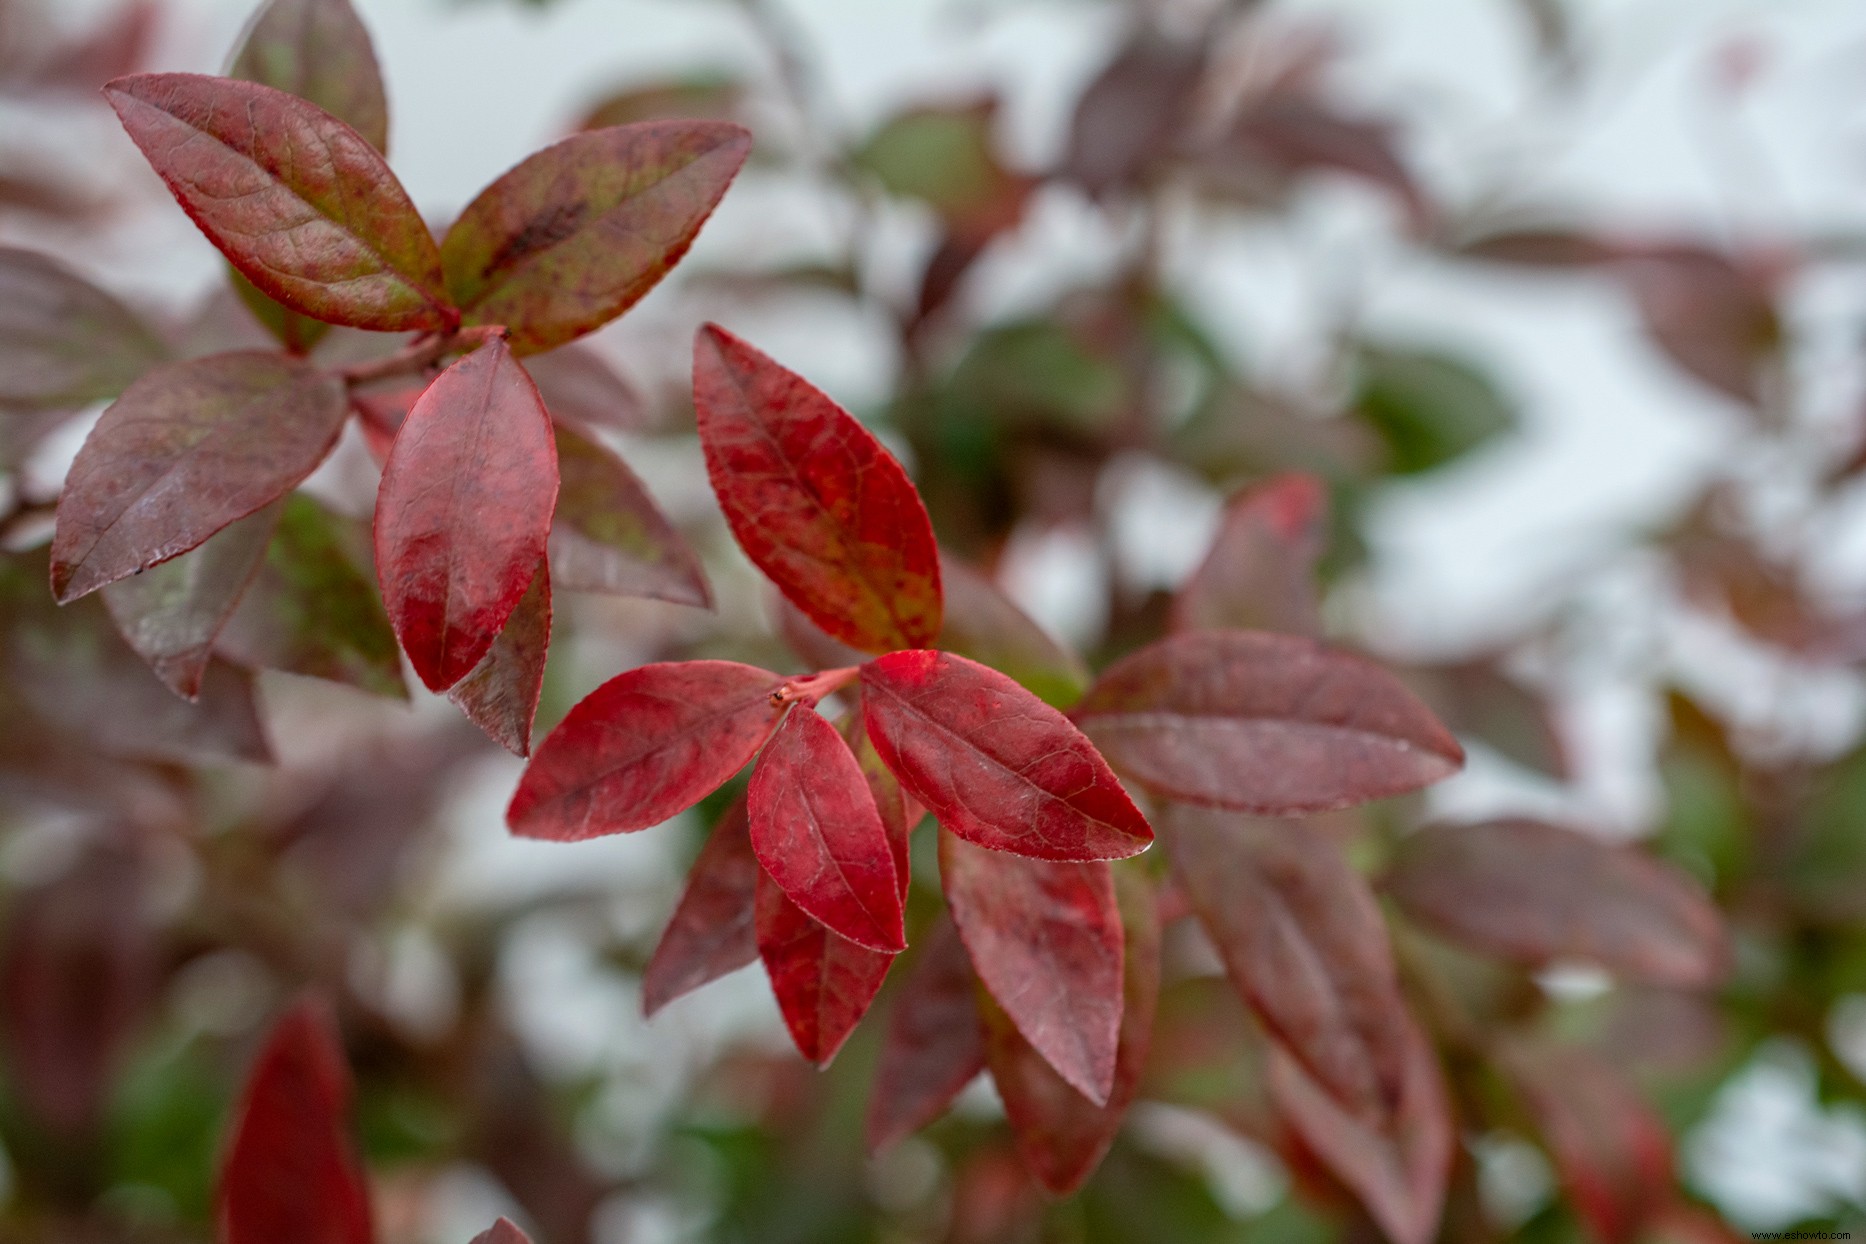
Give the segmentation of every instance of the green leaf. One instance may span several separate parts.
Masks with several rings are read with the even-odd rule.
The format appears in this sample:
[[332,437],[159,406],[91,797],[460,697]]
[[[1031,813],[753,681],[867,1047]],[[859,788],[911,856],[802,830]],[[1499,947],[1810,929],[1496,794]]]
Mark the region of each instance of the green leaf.
[[1461,457],[1517,425],[1515,409],[1489,377],[1463,361],[1442,353],[1364,346],[1358,357],[1359,382],[1353,405],[1356,413],[1384,439],[1390,455],[1390,469],[1396,474],[1412,474],[1434,469]]
[[348,124],[381,153],[387,151],[389,125],[386,95],[370,37],[348,0],[273,0],[255,17],[229,71],[229,76],[282,90],[314,104]]

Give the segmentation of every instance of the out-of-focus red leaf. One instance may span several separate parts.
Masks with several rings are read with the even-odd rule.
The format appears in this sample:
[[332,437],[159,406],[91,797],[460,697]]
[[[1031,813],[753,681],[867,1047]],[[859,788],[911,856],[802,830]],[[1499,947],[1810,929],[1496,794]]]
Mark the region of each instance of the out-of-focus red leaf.
[[1121,773],[1180,799],[1270,816],[1330,810],[1410,791],[1450,776],[1464,761],[1459,744],[1394,676],[1368,660],[1301,637],[1264,632],[1212,631],[1177,634],[1134,653],[1103,672],[1071,715]]
[[138,575],[108,585],[101,595],[125,641],[174,692],[190,701],[197,696],[216,641],[263,562],[284,505],[282,500],[226,527],[189,552]]
[[905,947],[902,899],[889,836],[860,765],[835,727],[810,707],[800,705],[789,713],[758,757],[747,794],[753,848],[766,872],[800,908],[831,930],[869,949],[896,953]]
[[883,824],[892,856],[901,900],[905,902],[911,886],[910,839],[912,831],[924,815],[924,810],[906,793],[880,756],[867,732],[865,717],[858,707],[842,724],[842,732],[860,768]]
[[415,403],[425,391],[425,386],[416,385],[369,393],[351,393],[350,398],[351,406],[358,416],[359,427],[367,447],[379,464],[386,462],[396,434]]
[[1227,503],[1221,526],[1205,559],[1180,589],[1173,603],[1172,626],[1179,630],[1226,628],[1252,629],[1312,636],[1320,631],[1314,575],[1327,535],[1327,495],[1321,480],[1310,474],[1286,473],[1239,492]]
[[1663,1118],[1608,1064],[1582,1050],[1540,1044],[1509,1045],[1500,1060],[1517,1086],[1544,1139],[1567,1195],[1592,1237],[1602,1244],[1628,1244],[1646,1238],[1645,1227],[1673,1195],[1671,1140]]
[[245,352],[217,355],[162,367],[143,376],[106,410],[77,455],[59,499],[52,551],[52,587],[64,603],[194,548],[221,529],[276,500],[311,473],[334,446],[348,408],[341,382],[307,365],[275,354]]
[[1079,655],[1053,638],[1004,594],[988,576],[956,559],[941,556],[943,592],[949,604],[938,646],[1006,674],[1052,706],[1062,708],[1077,701],[1088,682],[1088,672]]
[[667,121],[643,123],[575,135],[527,158],[487,187],[458,217],[441,247],[448,288],[470,323],[509,325],[513,348],[521,353],[539,353],[583,335],[622,314],[652,288],[684,254],[750,151],[750,135],[739,126],[720,122]]
[[1764,401],[1765,372],[1781,344],[1783,332],[1770,284],[1754,266],[1741,264],[1724,254],[1693,246],[1657,246],[1629,249],[1619,267],[1654,343],[1684,371],[1735,400],[1757,407]]
[[641,395],[598,353],[584,344],[572,344],[527,358],[526,366],[554,419],[588,430],[641,431],[650,423]]
[[1481,655],[1465,661],[1429,667],[1412,667],[1401,674],[1452,732],[1480,741],[1511,761],[1565,781],[1571,773],[1567,749],[1549,700],[1506,674],[1499,658]]
[[925,937],[910,974],[894,1002],[867,1113],[866,1138],[870,1153],[880,1153],[937,1119],[985,1066],[985,1031],[978,1012],[977,982],[964,947],[951,920],[943,915]]
[[189,74],[149,74],[116,79],[104,89],[128,132],[197,226],[257,288],[281,304],[313,318],[378,331],[441,330],[458,320],[442,291],[440,256],[430,232],[381,156],[367,139],[329,113],[288,93],[254,83]]
[[1299,824],[1258,820],[1236,812],[1176,805],[1162,819],[1176,874],[1236,987],[1266,1028],[1347,1111],[1376,1125],[1398,1106],[1405,1072],[1403,1032],[1408,1022],[1382,914],[1371,890],[1328,838]]
[[1269,1068],[1269,1089],[1279,1112],[1305,1144],[1357,1198],[1395,1244],[1427,1244],[1437,1236],[1456,1137],[1444,1081],[1434,1053],[1416,1025],[1408,1021],[1400,1051],[1406,1069],[1398,1110],[1384,1125],[1374,1126],[1349,1114],[1327,1091],[1310,1079],[1297,1060],[1273,1045]]
[[757,944],[787,1027],[802,1057],[822,1068],[827,1066],[870,1006],[884,980],[895,955],[859,946],[821,925],[788,898],[774,880],[760,870],[757,880],[756,911]]
[[18,248],[0,246],[0,414],[77,407],[116,396],[141,375],[165,360],[169,351],[136,314],[117,300],[46,256]]
[[273,1028],[249,1075],[220,1174],[216,1214],[220,1238],[227,1244],[373,1244],[368,1192],[363,1172],[347,1134],[352,1082],[341,1045],[323,1008],[308,1000],[288,1011]]
[[120,847],[94,846],[58,880],[16,895],[8,910],[0,956],[0,1036],[15,1093],[37,1119],[67,1137],[84,1134],[99,1124],[117,1062],[157,991],[157,949],[147,915],[144,873],[134,853]]
[[1160,929],[1151,885],[1144,877],[1124,870],[1115,878],[1125,933],[1122,1016],[1112,1085],[1105,1105],[1088,1101],[1042,1058],[989,995],[979,998],[987,1032],[986,1058],[1007,1114],[1022,1159],[1046,1190],[1057,1197],[1070,1195],[1083,1184],[1107,1152],[1134,1097],[1147,1056],[1160,986]]
[[867,729],[880,756],[908,792],[955,834],[991,849],[1049,860],[1119,859],[1139,853],[1152,841],[1152,830],[1093,746],[1067,719],[1006,676],[962,657],[929,649],[892,653],[862,666],[863,708]]
[[238,664],[342,682],[376,694],[405,699],[407,695],[396,637],[376,591],[368,563],[369,537],[362,523],[340,517],[304,493],[288,496],[263,563],[216,642],[217,650]]
[[1392,193],[1417,223],[1428,218],[1429,209],[1418,186],[1400,158],[1392,124],[1343,115],[1315,95],[1300,91],[1275,91],[1251,103],[1238,114],[1210,156],[1229,161],[1242,161],[1270,168],[1285,176],[1320,169],[1333,170],[1357,176]]
[[783,708],[772,699],[785,680],[766,671],[724,660],[651,664],[617,675],[575,706],[539,746],[512,799],[506,818],[514,833],[528,837],[571,840],[643,829],[663,822],[715,790],[749,761],[777,726]]
[[1562,269],[1596,267],[1613,261],[1621,256],[1624,248],[1616,242],[1580,231],[1560,228],[1512,230],[1490,233],[1462,243],[1455,252],[1459,256],[1528,267]]
[[807,381],[716,326],[708,325],[695,337],[694,400],[709,476],[733,534],[755,564],[808,616],[834,638],[869,652],[921,647],[935,640],[941,627],[942,597],[937,548],[925,507],[902,467],[856,419]]
[[745,801],[736,799],[717,823],[689,873],[687,885],[642,976],[643,1012],[649,1017],[675,999],[758,959],[754,917],[759,865],[750,841]]
[[532,1244],[530,1238],[507,1218],[500,1217],[491,1228],[475,1237],[470,1244]]
[[495,741],[518,756],[529,757],[532,727],[542,688],[552,622],[551,585],[548,567],[541,562],[531,583],[490,648],[475,668],[448,691],[448,698]]
[[947,832],[939,840],[941,874],[948,905],[980,980],[1030,1045],[1078,1092],[1098,1105],[1107,1103],[1114,1083],[1123,1007],[1123,939],[1121,919],[1109,866],[1104,862],[1060,863],[989,852]]
[[548,546],[555,582],[561,589],[651,597],[699,607],[711,607],[711,593],[697,557],[654,502],[636,476],[619,456],[595,441],[559,423],[555,435],[560,488]]
[[1063,166],[1068,176],[1095,196],[1142,180],[1151,167],[1172,152],[1186,124],[1204,72],[1208,47],[1205,40],[1175,42],[1144,34],[1129,42],[1089,85],[1077,104]]
[[1720,980],[1729,966],[1729,948],[1719,911],[1687,875],[1657,859],[1576,831],[1528,820],[1506,820],[1475,825],[1431,827],[1403,839],[1383,886],[1405,912],[1429,926],[1474,948],[1534,966],[1560,960],[1589,960],[1631,980],[1682,987],[1704,987]]
[[575,128],[590,131],[642,122],[662,120],[696,120],[729,121],[735,116],[745,95],[745,87],[736,77],[717,73],[702,73],[677,81],[646,84],[619,90],[594,103]]
[[466,676],[489,650],[543,562],[559,483],[552,424],[534,385],[503,341],[493,340],[444,371],[415,404],[397,434],[384,470],[375,512],[375,550],[383,600],[399,638],[418,674],[431,689],[442,692]]
[[370,37],[348,0],[273,0],[255,16],[230,68],[229,76],[279,89],[318,106],[352,128],[379,152],[387,152],[389,123],[386,96]]

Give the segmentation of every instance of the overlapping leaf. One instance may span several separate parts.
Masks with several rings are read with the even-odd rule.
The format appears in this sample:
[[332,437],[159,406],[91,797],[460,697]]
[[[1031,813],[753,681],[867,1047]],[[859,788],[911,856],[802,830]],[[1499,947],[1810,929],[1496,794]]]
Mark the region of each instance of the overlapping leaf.
[[595,349],[583,344],[572,344],[526,358],[526,365],[554,419],[591,431],[640,432],[648,426],[650,419],[642,397]]
[[736,799],[718,821],[689,874],[687,885],[642,976],[643,1013],[650,1016],[675,999],[758,959],[755,914],[757,884],[761,869],[749,837],[745,802]]
[[315,105],[347,124],[380,153],[387,151],[389,125],[386,95],[370,37],[348,0],[272,0],[254,18],[229,70],[229,76],[282,90]]
[[1319,630],[1314,574],[1326,537],[1326,492],[1315,476],[1292,473],[1278,476],[1239,493],[1227,503],[1221,525],[1208,554],[1175,596],[1172,621],[1178,630],[1225,628],[1254,629],[1314,636]]
[[457,218],[441,246],[448,289],[470,323],[509,325],[514,349],[523,354],[544,351],[583,335],[620,315],[652,288],[684,254],[748,154],[751,139],[743,128],[723,122],[674,121],[644,123],[578,134],[527,158],[487,187]]
[[1180,799],[1269,815],[1323,811],[1409,791],[1446,778],[1463,763],[1461,747],[1394,676],[1365,659],[1299,637],[1262,632],[1213,631],[1182,633],[1144,648],[1106,670],[1071,715],[1121,773]]
[[114,298],[47,257],[28,250],[0,246],[0,414],[75,407],[117,396],[135,379],[167,358],[168,350],[138,316]]
[[561,483],[548,547],[554,580],[561,589],[649,597],[710,608],[711,594],[697,556],[661,512],[626,462],[603,445],[559,423],[554,436]]
[[927,649],[893,653],[862,666],[863,708],[868,732],[879,754],[905,789],[956,835],[991,849],[1050,860],[1088,860],[1126,857],[1145,849],[1152,839],[1151,828],[1089,741],[1063,716],[1006,676],[962,657]]
[[978,984],[966,951],[951,921],[943,916],[921,941],[922,949],[894,1002],[867,1113],[866,1140],[871,1153],[881,1153],[938,1118],[985,1066],[985,1031],[978,1012]]
[[941,632],[942,598],[937,550],[926,510],[902,467],[858,421],[807,381],[716,326],[706,326],[695,339],[693,397],[710,480],[733,534],[748,555],[796,606],[835,639],[870,652],[926,646]]
[[116,79],[105,92],[131,136],[197,226],[260,291],[287,307],[316,319],[380,331],[445,330],[458,320],[442,291],[439,252],[424,222],[375,148],[355,130],[316,106],[283,91],[249,82],[187,74],[148,74]]
[[756,929],[758,946],[789,1033],[802,1056],[822,1068],[830,1063],[877,995],[895,955],[862,947],[827,929],[792,902],[769,876],[761,871],[757,878]]
[[448,698],[496,742],[520,757],[529,756],[532,727],[541,693],[552,623],[551,584],[548,568],[541,562],[532,581],[492,645],[473,670],[448,690]]
[[1006,596],[989,577],[955,558],[940,557],[943,592],[948,604],[938,646],[1010,676],[1045,702],[1061,709],[1075,702],[1089,682],[1088,672],[1079,655],[1056,640]]

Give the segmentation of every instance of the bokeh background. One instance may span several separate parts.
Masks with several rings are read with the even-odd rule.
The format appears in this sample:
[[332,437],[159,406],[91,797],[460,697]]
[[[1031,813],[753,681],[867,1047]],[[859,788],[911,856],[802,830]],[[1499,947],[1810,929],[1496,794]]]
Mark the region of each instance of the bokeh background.
[[[426,214],[443,223],[495,174],[594,117],[733,116],[756,133],[754,158],[676,275],[593,343],[633,393],[624,453],[706,562],[718,609],[590,597],[564,600],[540,728],[614,672],[669,655],[731,655],[789,669],[764,588],[726,536],[706,487],[686,396],[692,327],[714,318],[818,383],[877,429],[920,479],[944,542],[986,568],[1033,617],[1099,664],[1156,633],[1168,594],[1203,556],[1228,491],[1282,469],[1314,470],[1330,483],[1337,518],[1326,569],[1329,631],[1407,671],[1471,748],[1467,773],[1382,815],[1403,823],[1527,813],[1655,848],[1712,888],[1738,932],[1738,972],[1715,999],[1626,989],[1583,967],[1537,974],[1538,1021],[1587,1045],[1664,1112],[1682,1184],[1740,1231],[1866,1224],[1866,753],[1859,752],[1866,622],[1866,9],[1844,0],[560,0],[357,0],[390,86],[393,164]],[[1248,1021],[1210,989],[1215,965],[1181,962],[1147,1099],[1083,1199],[1049,1208],[1014,1171],[991,1090],[974,1085],[951,1120],[872,1163],[859,1146],[874,1023],[822,1075],[795,1059],[755,966],[641,1020],[638,976],[707,826],[699,812],[649,833],[570,846],[512,841],[499,815],[519,768],[426,695],[407,705],[275,673],[258,683],[274,766],[250,763],[257,736],[71,737],[114,767],[46,781],[25,718],[8,720],[0,857],[7,958],[0,1230],[17,1239],[200,1239],[225,1109],[263,1023],[308,980],[340,999],[387,1241],[462,1242],[506,1211],[551,1241],[1367,1239],[1339,1196],[1284,1161],[1254,1112]],[[0,242],[48,251],[144,311],[182,349],[250,336],[216,256],[146,170],[93,88],[129,68],[218,72],[251,12],[248,0],[0,0]],[[1578,1239],[1545,1147],[1526,1130],[1467,1119],[1459,1176],[1470,1239]],[[6,540],[30,550],[88,418],[6,445]],[[351,444],[311,484],[336,509],[368,513],[369,457]],[[52,989],[82,1049],[27,1015]],[[11,600],[11,629],[74,627]]]

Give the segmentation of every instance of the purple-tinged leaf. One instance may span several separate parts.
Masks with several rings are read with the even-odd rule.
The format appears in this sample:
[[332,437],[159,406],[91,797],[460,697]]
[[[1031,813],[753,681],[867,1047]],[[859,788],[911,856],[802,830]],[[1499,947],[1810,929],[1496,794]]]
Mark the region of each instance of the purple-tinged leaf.
[[752,140],[743,128],[725,122],[647,122],[575,135],[527,158],[487,187],[456,219],[441,248],[449,291],[471,323],[509,326],[514,350],[537,354],[579,337],[619,316],[650,290],[684,254],[748,154]]
[[532,726],[541,694],[552,624],[551,583],[547,566],[541,562],[531,583],[491,647],[475,668],[448,691],[448,698],[496,742],[522,758],[530,755]]
[[1095,749],[1067,719],[1006,676],[964,658],[930,650],[912,650],[881,657],[862,666],[863,708],[867,730],[879,754],[907,791],[953,833],[985,847],[1040,859],[1077,860],[1120,858],[1140,853],[1152,840],[1152,830]]
[[1178,799],[1273,816],[1325,811],[1414,790],[1447,777],[1461,766],[1464,754],[1455,740],[1393,675],[1366,659],[1300,637],[1263,632],[1213,631],[1181,633],[1129,655],[1104,672],[1071,715],[1120,773]]
[[1757,264],[1741,262],[1717,251],[1685,245],[1631,248],[1621,257],[1621,271],[1654,343],[1683,371],[1735,400],[1757,408],[1765,402],[1769,371],[1782,345],[1783,329],[1771,284]]
[[1175,630],[1250,629],[1314,636],[1320,631],[1314,576],[1326,540],[1327,495],[1321,481],[1312,475],[1288,472],[1239,492],[1227,504],[1221,525],[1208,554],[1175,596],[1171,623]]
[[791,901],[770,877],[761,871],[757,879],[756,926],[758,947],[788,1030],[802,1056],[819,1067],[827,1067],[867,1010],[881,986],[895,955],[859,946],[824,927]]
[[926,646],[941,632],[942,596],[937,550],[927,511],[903,468],[859,421],[814,386],[716,325],[707,325],[697,334],[694,349],[694,401],[708,473],[730,529],[749,557],[797,607],[835,639],[872,653]]
[[867,1113],[866,1140],[871,1155],[880,1153],[937,1119],[985,1066],[985,1030],[978,1014],[978,984],[962,942],[949,918],[942,916],[922,941],[922,948],[893,1004]]
[[329,113],[286,92],[248,82],[189,74],[147,74],[116,79],[104,90],[127,130],[197,227],[268,297],[315,319],[381,331],[446,330],[458,321],[442,290],[439,251],[405,191],[368,140]]
[[1057,863],[987,851],[947,832],[939,837],[941,874],[948,905],[980,980],[1030,1045],[1078,1092],[1098,1105],[1107,1103],[1114,1084],[1123,1008],[1123,932],[1110,869],[1105,862]]
[[1087,87],[1076,106],[1063,167],[1069,177],[1097,197],[1144,179],[1149,170],[1172,150],[1187,125],[1209,52],[1203,41],[1170,42],[1153,36],[1141,36],[1128,43]]
[[144,375],[107,409],[78,453],[59,499],[52,551],[52,586],[59,601],[67,602],[194,548],[218,531],[275,501],[311,473],[335,444],[348,408],[339,380],[275,353],[227,353],[170,365]]
[[533,1244],[528,1236],[507,1218],[500,1217],[491,1228],[475,1237],[470,1244]]
[[229,70],[229,76],[278,89],[316,105],[352,128],[379,152],[387,152],[389,125],[386,95],[370,37],[348,0],[272,0],[254,18]]
[[722,785],[751,759],[777,726],[784,708],[772,698],[786,680],[766,671],[724,660],[651,664],[616,676],[575,706],[538,747],[508,807],[507,824],[520,836],[568,841],[644,829],[667,820]]
[[669,1002],[759,959],[755,927],[756,893],[761,868],[751,847],[744,799],[738,799],[723,813],[690,871],[686,887],[642,976],[643,1013],[651,1017]]
[[525,364],[555,421],[568,423],[588,432],[605,430],[626,433],[645,431],[650,422],[643,398],[596,350],[584,344],[573,344],[528,357]]
[[115,397],[142,374],[166,360],[169,351],[139,317],[112,296],[90,284],[50,258],[27,250],[0,246],[0,414],[72,408]]
[[710,609],[711,593],[697,556],[665,517],[627,464],[608,448],[560,423],[554,431],[560,482],[557,504],[548,546],[554,580],[560,589],[654,598]]

